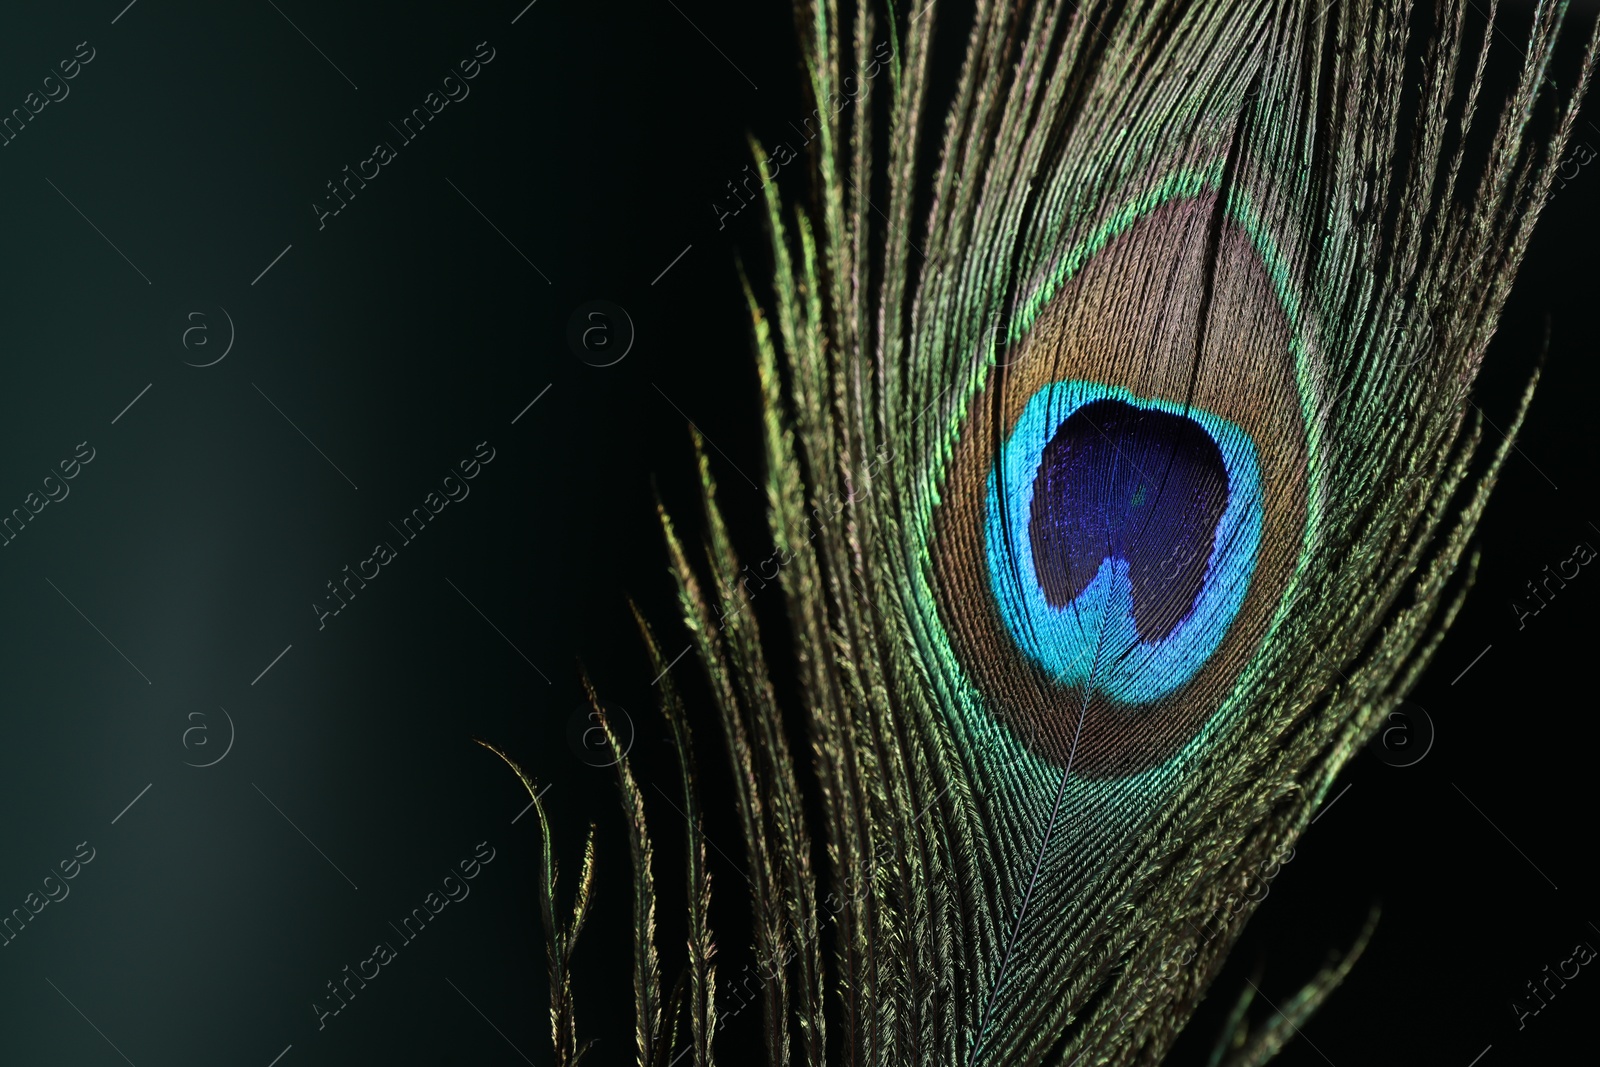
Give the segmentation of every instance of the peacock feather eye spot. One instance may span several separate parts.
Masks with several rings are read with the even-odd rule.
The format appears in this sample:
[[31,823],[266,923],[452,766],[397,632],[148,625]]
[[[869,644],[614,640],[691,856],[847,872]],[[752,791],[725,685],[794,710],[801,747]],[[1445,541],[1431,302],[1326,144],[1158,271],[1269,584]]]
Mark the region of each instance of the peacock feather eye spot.
[[1091,382],[1056,382],[1037,391],[1001,450],[990,477],[986,538],[990,589],[1012,641],[1058,685],[1081,687],[1121,705],[1143,705],[1161,699],[1189,681],[1220,644],[1244,600],[1255,565],[1262,530],[1261,490],[1254,445],[1239,427],[1210,413]]
[[1284,280],[1273,235],[1260,228],[1244,193],[1189,192],[1131,207],[1107,235],[1063,256],[1064,274],[1019,301],[1006,367],[977,377],[945,467],[929,538],[930,582],[950,660],[972,688],[959,714],[979,732],[997,723],[996,752],[1018,745],[1043,765],[1096,781],[1152,772],[1202,742],[1221,711],[1261,682],[1254,666],[1313,538],[1320,469],[1314,461],[1319,357],[1306,341],[1298,295]]

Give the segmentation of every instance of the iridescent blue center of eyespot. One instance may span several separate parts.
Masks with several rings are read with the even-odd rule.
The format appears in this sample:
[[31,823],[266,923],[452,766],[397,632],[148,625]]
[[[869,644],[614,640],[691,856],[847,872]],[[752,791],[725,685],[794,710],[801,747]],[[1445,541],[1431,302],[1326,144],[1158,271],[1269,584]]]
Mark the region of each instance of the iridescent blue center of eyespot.
[[1196,407],[1136,396],[1118,387],[1074,379],[1046,385],[1031,397],[988,477],[985,529],[989,580],[1002,621],[1021,651],[1062,686],[1087,686],[1121,704],[1142,705],[1162,699],[1190,680],[1217,649],[1243,603],[1258,557],[1264,515],[1256,445],[1240,426]]

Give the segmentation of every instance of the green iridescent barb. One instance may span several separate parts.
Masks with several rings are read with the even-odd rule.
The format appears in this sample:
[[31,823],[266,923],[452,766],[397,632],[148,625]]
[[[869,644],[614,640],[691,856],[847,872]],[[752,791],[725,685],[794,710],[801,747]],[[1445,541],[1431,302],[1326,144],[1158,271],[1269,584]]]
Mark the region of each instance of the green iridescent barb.
[[[1507,31],[1465,21],[1470,3],[1411,4],[1024,0],[853,6],[818,0],[797,13],[810,91],[821,115],[805,208],[786,208],[773,181],[763,191],[775,259],[770,298],[747,289],[762,395],[773,572],[792,636],[792,690],[779,691],[703,456],[706,556],[691,555],[662,511],[674,575],[729,758],[716,792],[736,804],[753,929],[722,936],[755,943],[766,1058],[773,1064],[988,1065],[1152,1063],[1167,1054],[1253,909],[1251,886],[1277,875],[1339,771],[1416,681],[1460,603],[1467,546],[1510,441],[1474,468],[1481,437],[1466,408],[1476,374],[1574,122],[1596,47],[1592,34],[1570,96],[1545,76],[1566,6],[1538,4],[1509,100],[1481,98],[1486,62]],[[724,1011],[713,964],[712,900],[686,710],[664,672],[665,707],[682,760],[687,854],[653,859],[686,879],[685,970],[671,996],[659,987],[646,803],[624,773],[625,806],[635,821],[639,1062],[712,1064]],[[1354,963],[1370,928],[1347,955],[1269,1013],[1241,997],[1212,1064],[1260,1064],[1276,1052]],[[935,69],[965,48],[953,80]],[[577,1047],[558,1022],[558,1051]]]

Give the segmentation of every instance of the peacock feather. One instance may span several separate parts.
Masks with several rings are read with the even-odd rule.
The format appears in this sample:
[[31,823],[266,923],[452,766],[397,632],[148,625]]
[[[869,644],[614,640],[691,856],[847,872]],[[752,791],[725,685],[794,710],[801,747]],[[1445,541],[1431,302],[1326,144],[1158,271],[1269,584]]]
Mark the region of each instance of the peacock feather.
[[[1553,92],[1547,75],[1566,5],[1539,3],[1521,40],[1461,3],[994,0],[905,6],[809,0],[797,12],[808,84],[819,115],[808,205],[792,209],[765,183],[773,262],[770,298],[746,287],[762,391],[770,533],[796,682],[781,689],[703,457],[706,558],[691,553],[662,511],[674,576],[722,732],[747,865],[769,1063],[983,1066],[1160,1061],[1212,981],[1250,909],[1252,873],[1283,863],[1340,769],[1414,683],[1460,603],[1469,541],[1510,440],[1485,449],[1468,397],[1584,93],[1596,44],[1591,36],[1572,92]],[[684,763],[688,967],[673,1012],[663,1015],[652,950],[637,953],[641,1064],[692,1049],[696,1067],[714,1062],[717,1008],[707,869],[685,711],[669,672],[664,701]],[[1252,1013],[1243,998],[1212,1063],[1257,1064],[1273,1054],[1353,964],[1365,937],[1277,1011]],[[1508,100],[1480,98],[1491,48],[1522,51]],[[638,827],[639,894],[651,894],[648,839]],[[637,903],[641,940],[654,939],[654,911]],[[642,822],[638,791],[624,775],[625,807]]]

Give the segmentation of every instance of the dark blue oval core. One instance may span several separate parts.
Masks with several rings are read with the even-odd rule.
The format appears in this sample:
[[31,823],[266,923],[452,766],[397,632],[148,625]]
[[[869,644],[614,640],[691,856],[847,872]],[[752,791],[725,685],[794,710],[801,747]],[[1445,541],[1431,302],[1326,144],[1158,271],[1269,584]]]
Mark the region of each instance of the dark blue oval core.
[[1035,566],[1046,603],[1059,608],[1075,600],[1097,575],[1103,559],[1121,560],[1127,564],[1135,629],[1142,641],[1165,639],[1196,604],[1227,499],[1228,479],[1221,452],[1200,425],[1187,417],[1133,406],[1119,400],[1105,399],[1084,404],[1063,422],[1044,451],[1034,489],[1029,530]]

